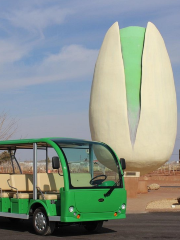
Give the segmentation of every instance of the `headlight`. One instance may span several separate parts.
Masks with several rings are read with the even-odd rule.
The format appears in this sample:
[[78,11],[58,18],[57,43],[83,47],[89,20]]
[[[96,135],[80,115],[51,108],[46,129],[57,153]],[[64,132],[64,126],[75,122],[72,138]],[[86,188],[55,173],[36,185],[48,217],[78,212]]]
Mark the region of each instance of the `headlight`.
[[121,207],[123,210],[126,209],[126,205],[124,204],[123,203]]
[[69,208],[69,212],[73,212],[74,211],[74,207],[72,206],[70,207]]

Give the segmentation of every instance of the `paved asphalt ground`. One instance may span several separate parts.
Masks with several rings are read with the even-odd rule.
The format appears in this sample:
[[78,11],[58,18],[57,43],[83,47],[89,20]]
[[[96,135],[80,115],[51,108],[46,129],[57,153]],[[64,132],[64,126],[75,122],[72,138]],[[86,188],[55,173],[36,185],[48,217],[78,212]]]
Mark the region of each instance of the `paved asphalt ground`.
[[55,230],[54,234],[50,236],[46,237],[39,236],[35,235],[30,220],[15,223],[11,223],[8,219],[0,218],[0,239],[5,240],[15,239],[19,240],[24,239],[22,240],[36,239],[34,240],[43,239],[56,239],[60,238],[67,239],[115,239],[165,239],[180,239],[180,213],[170,213],[164,212],[166,213],[155,213],[133,214],[128,214],[126,220],[115,220],[104,223],[101,233],[97,234],[87,234],[83,227],[74,226],[64,227],[60,229]]

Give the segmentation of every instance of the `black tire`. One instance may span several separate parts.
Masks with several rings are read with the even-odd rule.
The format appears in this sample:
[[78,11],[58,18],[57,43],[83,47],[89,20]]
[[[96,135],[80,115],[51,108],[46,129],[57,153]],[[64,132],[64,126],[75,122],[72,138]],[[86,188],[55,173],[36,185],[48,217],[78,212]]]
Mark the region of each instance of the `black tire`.
[[55,229],[55,222],[50,222],[46,213],[45,209],[42,207],[40,207],[36,209],[33,215],[33,225],[34,229],[37,234],[45,236],[45,235],[49,235],[53,233]]
[[103,224],[103,221],[91,221],[93,222],[88,222],[84,224],[84,228],[90,233],[100,232],[101,229]]

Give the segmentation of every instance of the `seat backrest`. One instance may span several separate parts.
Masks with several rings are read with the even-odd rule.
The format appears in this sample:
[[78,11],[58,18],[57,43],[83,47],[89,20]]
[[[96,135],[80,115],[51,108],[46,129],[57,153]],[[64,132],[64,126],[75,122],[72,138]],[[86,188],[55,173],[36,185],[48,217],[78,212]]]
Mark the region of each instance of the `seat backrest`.
[[37,185],[41,190],[42,191],[44,192],[49,191],[59,191],[60,189],[60,188],[64,187],[64,180],[63,176],[61,176],[57,173],[38,173],[37,176]]
[[[33,191],[33,175],[29,174],[14,174],[10,175],[10,185],[13,187],[18,189],[18,191],[26,192]],[[17,191],[14,189],[12,189],[12,191]]]
[[91,174],[89,173],[72,173],[70,174],[71,178],[71,182],[72,186],[77,187],[86,187],[93,186],[90,183],[91,178]]
[[6,191],[6,190],[10,191],[8,190],[12,190],[11,189],[8,184],[7,181],[9,178],[10,180],[10,174],[0,174],[0,187],[1,189]]

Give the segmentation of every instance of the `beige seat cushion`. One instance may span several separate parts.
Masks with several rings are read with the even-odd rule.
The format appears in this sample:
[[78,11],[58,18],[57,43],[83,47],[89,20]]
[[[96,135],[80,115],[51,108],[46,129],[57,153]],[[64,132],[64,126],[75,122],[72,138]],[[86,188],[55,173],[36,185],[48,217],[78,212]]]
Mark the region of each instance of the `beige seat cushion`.
[[[60,199],[60,194],[44,194],[45,200],[55,200]],[[41,195],[40,194],[39,199],[43,200],[43,196]]]
[[12,198],[14,193],[15,192],[2,192],[2,194],[0,194],[0,197],[3,198]]
[[33,197],[33,193],[18,193],[18,197],[17,194],[14,193],[13,195],[13,199],[14,198],[18,199],[16,198],[21,199],[32,199]]
[[[33,175],[29,174],[14,174],[10,175],[10,185],[15,188],[17,188],[19,192],[22,191],[22,192],[26,192],[33,191]],[[12,191],[17,191],[14,189],[12,189]]]
[[63,176],[58,175],[60,174],[54,173],[38,173],[37,176],[37,185],[41,190],[42,192],[53,191],[59,191],[60,189],[60,188],[64,187],[64,180]]
[[7,181],[9,178],[10,180],[10,174],[0,174],[0,188],[5,191],[11,190],[11,189],[8,184]]

